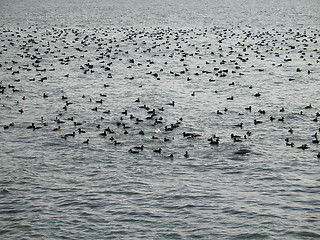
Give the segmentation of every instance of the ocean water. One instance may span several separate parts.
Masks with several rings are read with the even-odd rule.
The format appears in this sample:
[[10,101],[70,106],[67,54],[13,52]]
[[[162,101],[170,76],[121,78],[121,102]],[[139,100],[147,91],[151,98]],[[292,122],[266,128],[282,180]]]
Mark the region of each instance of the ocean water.
[[[204,1],[138,1],[40,1],[0,1],[0,193],[0,239],[309,239],[320,239],[320,175],[319,144],[315,142],[319,133],[320,84],[320,2],[315,0],[303,1],[292,0],[276,1]],[[211,136],[214,142],[218,138],[219,144],[210,144]],[[307,149],[300,148],[307,143]]]

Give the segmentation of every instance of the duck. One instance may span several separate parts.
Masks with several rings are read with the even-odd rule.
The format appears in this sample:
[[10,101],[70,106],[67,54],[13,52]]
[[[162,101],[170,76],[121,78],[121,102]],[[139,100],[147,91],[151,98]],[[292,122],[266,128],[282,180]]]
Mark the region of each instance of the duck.
[[129,149],[128,153],[129,152],[135,154],[139,154],[139,151],[136,151],[132,149]]
[[183,132],[183,137],[190,137],[194,134],[193,133],[189,133]]
[[297,148],[304,150],[309,148],[310,147],[306,144],[303,144],[299,147]]
[[250,107],[246,107],[245,110],[247,110],[251,112],[252,110],[252,106],[248,106]]
[[87,139],[87,140],[82,143],[86,144],[89,144],[89,139]]
[[221,111],[217,110],[217,114],[219,115],[223,115],[223,113]]
[[26,128],[28,129],[35,129],[35,126],[33,122],[31,125]]
[[185,158],[189,158],[190,156],[190,155],[187,150],[184,155]]
[[70,134],[66,134],[67,137],[71,136],[69,137],[75,137],[75,132],[74,132]]
[[113,141],[114,145],[121,145],[122,143],[123,142],[119,142],[115,140],[114,139],[114,143]]
[[142,146],[138,146],[132,147],[135,149],[142,150],[143,152],[144,146],[145,145],[140,145]]
[[173,127],[171,126],[165,126],[164,130],[165,128],[165,131],[173,131]]
[[53,129],[52,131],[60,131],[61,130],[61,126],[57,126],[59,127]]
[[216,138],[215,141],[212,137],[210,140],[210,144],[213,145],[218,145],[220,140],[218,139],[220,138]]
[[227,100],[231,100],[229,101],[234,100],[234,97],[232,96],[230,97],[228,97]]
[[312,105],[310,103],[309,105],[304,108],[307,109],[311,109],[312,107]]
[[286,145],[289,146],[294,147],[294,143],[292,143],[286,142]]
[[254,122],[255,125],[263,123],[263,122],[255,119]]
[[107,136],[107,133],[105,129],[103,132],[98,135],[105,137]]
[[160,154],[162,151],[162,149],[161,148],[153,150],[155,152]]
[[266,111],[264,110],[259,109],[261,110],[257,111],[261,114],[266,114]]
[[175,105],[175,101],[170,102],[172,103],[168,103],[165,105],[169,105],[174,107]]
[[108,129],[104,129],[107,131],[111,134],[116,133],[114,131],[109,128],[111,127],[106,128]]
[[80,128],[78,130],[79,134],[84,133],[86,133],[86,131],[85,131]]

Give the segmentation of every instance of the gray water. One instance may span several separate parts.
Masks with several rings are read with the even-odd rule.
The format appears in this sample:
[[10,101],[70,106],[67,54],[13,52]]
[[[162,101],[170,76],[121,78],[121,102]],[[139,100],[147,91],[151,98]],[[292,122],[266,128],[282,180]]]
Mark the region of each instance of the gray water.
[[[3,91],[0,95],[0,239],[285,239],[316,239],[320,237],[319,212],[320,208],[319,145],[313,142],[320,126],[317,116],[320,105],[319,33],[320,21],[320,1],[252,1],[93,1],[4,1],[0,0],[0,80]],[[218,145],[210,144],[209,139],[217,135],[220,140]],[[104,136],[99,135],[108,127],[114,132]],[[182,132],[193,133],[194,137],[184,137]],[[164,129],[172,125],[178,126],[170,131]],[[38,129],[26,129],[33,123]],[[239,135],[236,142],[230,134]],[[298,148],[307,143],[308,149]],[[135,148],[143,144],[144,150]],[[254,120],[263,122],[255,125]],[[65,136],[75,132],[75,136]]]

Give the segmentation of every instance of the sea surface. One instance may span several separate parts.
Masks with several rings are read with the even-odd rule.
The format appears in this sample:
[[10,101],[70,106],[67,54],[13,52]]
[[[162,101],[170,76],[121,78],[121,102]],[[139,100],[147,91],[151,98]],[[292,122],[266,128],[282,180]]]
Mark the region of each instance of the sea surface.
[[155,1],[139,0],[126,1],[70,0],[0,0],[0,239],[320,239],[320,166],[318,137],[320,129],[320,5],[319,0],[285,0],[281,1],[243,0]]

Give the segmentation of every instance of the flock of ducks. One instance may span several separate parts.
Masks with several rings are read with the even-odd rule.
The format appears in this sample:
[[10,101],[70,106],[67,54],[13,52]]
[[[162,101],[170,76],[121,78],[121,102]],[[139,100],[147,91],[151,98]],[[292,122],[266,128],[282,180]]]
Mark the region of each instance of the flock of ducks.
[[[269,31],[253,32],[250,27],[223,29],[217,27],[201,29],[183,29],[175,30],[168,28],[135,29],[131,27],[125,28],[76,29],[60,27],[53,27],[49,29],[41,29],[36,26],[31,26],[26,29],[18,28],[14,29],[0,28],[1,45],[0,50],[1,61],[0,102],[2,110],[7,115],[0,120],[4,131],[9,131],[17,125],[31,131],[38,131],[56,132],[62,141],[82,136],[84,145],[92,144],[92,138],[106,138],[111,145],[126,145],[128,154],[140,154],[149,149],[152,153],[174,158],[174,153],[167,150],[165,145],[177,141],[201,139],[206,138],[208,146],[218,146],[223,142],[243,142],[256,134],[249,126],[262,127],[267,119],[271,122],[286,122],[286,117],[269,115],[268,111],[249,104],[237,112],[237,119],[252,114],[251,126],[246,120],[232,123],[232,127],[226,127],[226,132],[232,131],[228,139],[210,133],[206,134],[187,130],[188,120],[183,116],[179,116],[175,110],[183,105],[182,100],[170,95],[169,100],[151,107],[152,97],[142,94],[155,82],[178,79],[183,84],[195,84],[186,95],[190,98],[196,98],[200,93],[197,88],[197,84],[208,84],[209,89],[215,82],[222,82],[223,89],[214,90],[213,94],[218,94],[228,88],[236,88],[241,86],[235,79],[243,78],[251,72],[264,74],[267,68],[264,63],[270,54],[279,60],[267,67],[282,68],[291,62],[301,60],[304,64],[291,70],[286,81],[295,82],[294,73],[302,74],[306,77],[313,74],[313,69],[317,68],[320,60],[320,50],[316,48],[320,34],[318,30],[288,30],[285,34],[273,29]],[[305,104],[297,114],[302,116],[306,113],[314,115],[309,124],[314,128],[315,133],[309,141],[297,146],[291,139],[295,132],[295,128],[290,126],[284,144],[304,150],[310,149],[310,145],[318,146],[319,119],[320,115],[315,106],[317,102]],[[117,104],[117,99],[110,100],[110,95],[118,96],[113,92],[120,83],[122,88],[126,88],[126,82],[136,83],[136,88],[130,92],[139,92],[134,99],[128,97],[125,105]],[[68,82],[77,82],[78,77],[83,82],[85,78],[94,79],[93,83],[80,87],[74,84],[81,93],[77,96]],[[250,90],[252,99],[260,99],[264,94],[250,85],[245,87]],[[236,102],[238,96],[234,91],[223,100],[227,103]],[[39,116],[35,116],[29,98],[36,103],[33,107],[47,108],[39,113]],[[216,115],[223,116],[229,113],[230,108],[212,110]],[[59,89],[67,88],[59,96],[51,92],[55,83]],[[191,156],[189,148],[179,154],[187,159]],[[249,154],[251,150],[241,149],[235,154]],[[288,111],[285,106],[278,110],[280,114]],[[29,124],[24,126],[25,116],[30,117]],[[257,66],[250,64],[252,58],[261,65]],[[52,100],[55,106],[48,110],[46,105],[52,104]],[[234,129],[240,129],[242,134],[236,134]],[[79,108],[85,108],[82,113],[77,112]],[[268,116],[261,119],[257,116]],[[156,147],[159,142],[162,147]],[[320,151],[316,156],[320,158]]]

